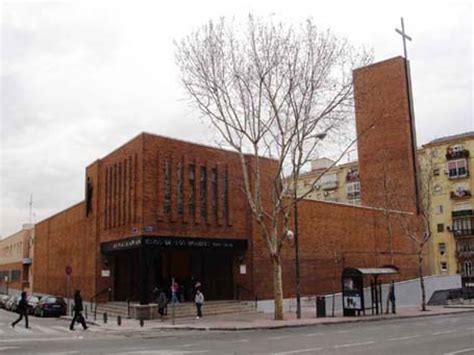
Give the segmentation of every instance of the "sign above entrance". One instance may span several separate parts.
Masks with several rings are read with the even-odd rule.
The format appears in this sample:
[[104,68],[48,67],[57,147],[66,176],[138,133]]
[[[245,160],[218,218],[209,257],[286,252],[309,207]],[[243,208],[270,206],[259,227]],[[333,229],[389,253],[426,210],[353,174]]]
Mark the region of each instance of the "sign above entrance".
[[189,249],[207,249],[230,250],[247,250],[247,240],[231,239],[198,238],[180,237],[165,237],[143,236],[133,237],[116,241],[101,243],[101,251],[105,253],[122,250],[133,249],[142,246],[149,248],[157,247],[162,248]]

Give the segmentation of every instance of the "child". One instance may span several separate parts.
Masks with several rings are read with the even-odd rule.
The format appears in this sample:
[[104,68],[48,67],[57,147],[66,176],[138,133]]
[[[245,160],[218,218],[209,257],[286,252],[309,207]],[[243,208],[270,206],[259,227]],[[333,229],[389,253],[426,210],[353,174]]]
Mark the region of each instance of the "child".
[[201,309],[204,302],[204,296],[200,289],[197,289],[195,297],[195,302],[197,310],[197,315],[196,319],[200,319],[202,317],[202,313]]

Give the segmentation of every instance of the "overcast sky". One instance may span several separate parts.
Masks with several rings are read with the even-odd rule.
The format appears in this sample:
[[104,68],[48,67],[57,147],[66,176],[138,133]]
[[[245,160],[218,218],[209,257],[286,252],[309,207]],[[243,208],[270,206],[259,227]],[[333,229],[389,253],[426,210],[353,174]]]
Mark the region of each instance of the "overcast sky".
[[400,16],[404,16],[406,31],[414,39],[408,46],[408,55],[411,61],[418,143],[422,144],[437,137],[473,130],[473,74],[472,70],[473,12],[471,1],[307,1],[289,0],[247,1],[200,0],[200,1],[130,2],[1,2],[1,116],[0,235],[6,236],[19,230],[29,219],[28,205],[30,194],[34,194],[33,221],[39,221],[83,199],[84,191],[84,170],[86,166],[143,131],[199,142],[212,142],[213,136],[186,102],[174,61],[173,42],[210,18],[216,18],[223,15],[241,17],[251,12],[261,16],[274,15],[284,20],[299,21],[311,16],[320,27],[328,27],[338,34],[349,38],[354,44],[372,47],[377,61],[403,54],[401,39],[393,30],[400,25]]

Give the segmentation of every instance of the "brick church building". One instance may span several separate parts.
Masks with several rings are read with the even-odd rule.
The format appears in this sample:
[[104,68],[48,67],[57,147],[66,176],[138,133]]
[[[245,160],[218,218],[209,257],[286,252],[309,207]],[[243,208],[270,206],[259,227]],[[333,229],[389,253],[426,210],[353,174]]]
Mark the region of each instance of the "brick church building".
[[[272,299],[272,268],[265,243],[260,236],[242,189],[241,166],[238,155],[228,151],[146,133],[142,133],[119,148],[88,166],[85,172],[85,200],[36,224],[34,275],[34,292],[71,296],[71,289],[80,289],[86,299],[111,288],[113,300],[135,299],[147,303],[156,285],[169,285],[172,276],[185,285],[198,278],[202,283],[207,299]],[[399,279],[416,278],[417,264],[415,246],[404,234],[396,218],[401,215],[416,219],[417,199],[415,136],[410,104],[408,63],[401,56],[353,71],[354,77],[362,206],[306,200],[299,204],[299,233],[302,291],[303,295],[321,294],[340,289],[340,274],[343,267],[377,267],[393,263],[400,267]],[[382,157],[390,174],[397,179],[397,194],[403,198],[397,206],[386,206],[380,183],[380,162]],[[285,297],[294,297],[294,249],[288,244],[283,250],[283,284]],[[271,169],[274,161],[262,159],[265,169]],[[388,221],[391,216],[393,226],[388,234]],[[71,270],[69,286],[65,269]]]

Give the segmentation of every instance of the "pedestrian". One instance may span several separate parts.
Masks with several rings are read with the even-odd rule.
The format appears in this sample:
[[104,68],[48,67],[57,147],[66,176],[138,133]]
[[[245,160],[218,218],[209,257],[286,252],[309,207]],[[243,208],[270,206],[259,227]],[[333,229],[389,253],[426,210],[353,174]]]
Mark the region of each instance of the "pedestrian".
[[159,295],[157,299],[158,311],[160,315],[160,319],[163,320],[163,315],[164,317],[167,306],[168,301],[165,293],[163,290],[159,290]]
[[21,294],[21,298],[17,307],[17,311],[19,314],[19,318],[14,322],[11,325],[12,328],[23,319],[24,316],[25,320],[25,328],[29,328],[28,319],[28,309],[27,298],[27,294],[24,290]]
[[84,318],[82,314],[83,308],[83,303],[82,298],[80,294],[80,290],[76,290],[74,296],[74,315],[71,322],[70,326],[70,330],[72,331],[74,330],[74,326],[76,321],[80,322],[84,330],[88,329]]
[[204,296],[200,289],[197,289],[195,297],[195,302],[197,311],[197,315],[196,319],[200,319],[202,316],[202,306],[204,302]]
[[175,280],[175,278],[172,278],[171,287],[170,286],[171,292],[171,302],[174,303],[179,303],[178,297],[177,295],[179,287],[179,285]]

